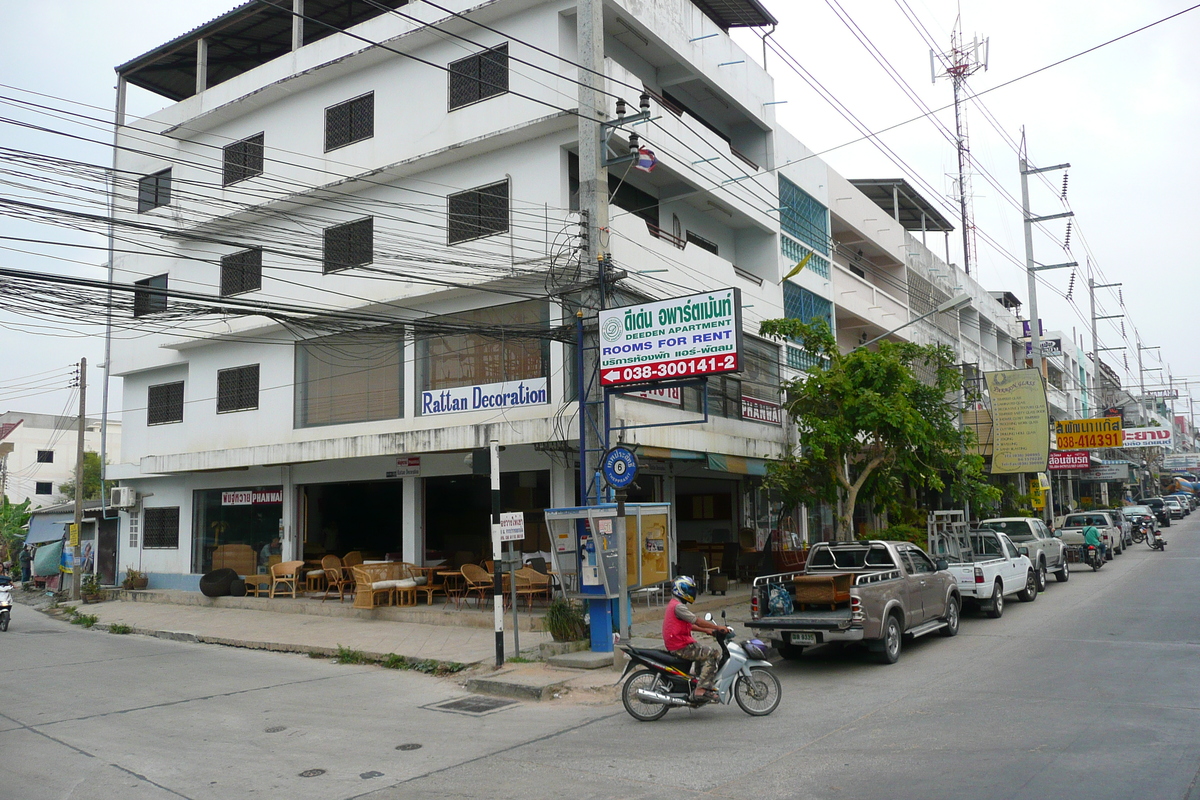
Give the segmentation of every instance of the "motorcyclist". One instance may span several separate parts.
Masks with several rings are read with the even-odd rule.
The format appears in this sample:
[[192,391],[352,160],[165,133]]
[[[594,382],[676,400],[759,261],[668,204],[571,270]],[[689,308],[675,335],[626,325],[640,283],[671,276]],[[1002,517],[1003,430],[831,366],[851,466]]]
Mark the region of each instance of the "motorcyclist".
[[1097,547],[1102,560],[1106,558],[1106,547],[1097,528],[1093,525],[1088,525],[1083,528],[1083,533],[1085,544]]
[[716,694],[713,687],[720,652],[717,648],[702,646],[691,636],[692,630],[710,634],[728,633],[729,629],[698,617],[685,605],[695,601],[697,585],[694,579],[688,576],[678,576],[672,583],[672,598],[665,610],[662,631],[665,647],[673,655],[679,658],[698,662],[700,669],[695,697],[700,700],[714,700]]

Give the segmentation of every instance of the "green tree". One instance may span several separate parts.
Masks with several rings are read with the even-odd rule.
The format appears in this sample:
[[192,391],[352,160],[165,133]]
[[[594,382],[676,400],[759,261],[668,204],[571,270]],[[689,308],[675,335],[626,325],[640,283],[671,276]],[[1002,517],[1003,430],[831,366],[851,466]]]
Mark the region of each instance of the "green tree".
[[[101,498],[101,462],[98,453],[89,451],[84,453],[83,468],[83,500],[97,500]],[[62,501],[67,502],[75,501],[75,484],[73,480],[61,483],[59,487],[59,494]]]
[[14,504],[6,497],[0,497],[0,562],[13,561],[15,568],[18,564],[17,557],[25,536],[24,526],[28,523],[31,501],[27,499],[19,504]]
[[987,484],[972,427],[959,427],[957,407],[946,399],[961,388],[961,375],[950,347],[881,342],[877,352],[862,348],[843,354],[825,324],[807,324],[794,319],[764,320],[759,332],[777,340],[792,341],[817,358],[818,364],[797,380],[784,382],[785,409],[799,430],[800,450],[771,465],[768,479],[790,503],[826,503],[845,512],[837,515],[838,539],[852,539],[852,521],[857,503],[869,499],[875,509],[898,506],[904,496],[915,490],[945,491],[948,487],[954,500],[993,504],[1000,492]]

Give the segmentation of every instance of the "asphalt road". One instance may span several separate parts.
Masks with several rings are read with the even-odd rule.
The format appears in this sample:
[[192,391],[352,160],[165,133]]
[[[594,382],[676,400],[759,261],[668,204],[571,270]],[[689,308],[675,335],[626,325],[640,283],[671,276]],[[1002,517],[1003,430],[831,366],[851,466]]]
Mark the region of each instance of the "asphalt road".
[[973,798],[1200,798],[1200,580],[1200,513],[1164,532],[1171,543],[1165,554],[1137,545],[1096,573],[1076,571],[1067,584],[1054,583],[1033,603],[1010,602],[1000,621],[967,612],[958,638],[928,637],[906,645],[899,664],[883,667],[854,652],[813,650],[800,661],[778,665],[785,700],[774,716],[752,719],[734,706],[672,712],[656,723],[637,723],[616,704],[518,703],[480,717],[427,707],[465,694],[451,681],[292,656],[82,631],[19,607],[10,633],[0,635],[0,798],[53,798],[347,798],[672,798]]

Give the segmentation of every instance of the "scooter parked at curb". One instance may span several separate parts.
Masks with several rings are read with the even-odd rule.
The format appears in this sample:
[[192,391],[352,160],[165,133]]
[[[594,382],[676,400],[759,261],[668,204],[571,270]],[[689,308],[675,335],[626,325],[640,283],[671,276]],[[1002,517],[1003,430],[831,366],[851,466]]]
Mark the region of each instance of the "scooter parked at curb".
[[1165,551],[1167,542],[1155,531],[1151,528],[1143,527],[1145,530],[1145,540],[1149,547],[1153,550]]
[[[652,721],[660,719],[673,707],[699,708],[709,702],[695,696],[698,678],[690,673],[694,662],[678,658],[663,650],[628,647],[623,647],[629,660],[620,680],[624,681],[622,700],[627,712],[639,721]],[[781,685],[770,669],[772,665],[766,659],[767,645],[757,639],[735,642],[731,628],[729,633],[713,633],[722,650],[715,679],[716,701],[727,706],[734,699],[743,711],[754,716],[766,716],[777,708],[781,700]],[[705,618],[711,621],[713,615],[706,613]]]
[[4,575],[0,575],[0,633],[8,630],[13,602],[12,597],[12,581],[10,577]]

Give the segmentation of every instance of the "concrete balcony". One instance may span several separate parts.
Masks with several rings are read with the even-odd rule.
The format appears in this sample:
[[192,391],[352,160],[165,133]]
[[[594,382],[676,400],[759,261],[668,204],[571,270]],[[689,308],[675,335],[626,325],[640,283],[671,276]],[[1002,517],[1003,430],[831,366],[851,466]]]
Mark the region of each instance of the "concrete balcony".
[[[835,263],[830,266],[839,340],[845,334],[853,337],[854,342],[838,342],[844,345],[854,346],[861,341],[873,338],[906,323],[910,319],[906,304],[867,280],[856,275],[841,265]],[[896,335],[904,338],[904,331]]]

